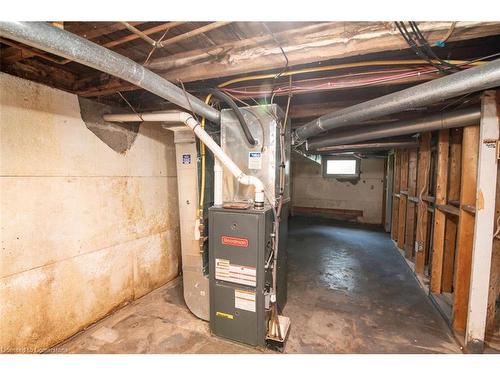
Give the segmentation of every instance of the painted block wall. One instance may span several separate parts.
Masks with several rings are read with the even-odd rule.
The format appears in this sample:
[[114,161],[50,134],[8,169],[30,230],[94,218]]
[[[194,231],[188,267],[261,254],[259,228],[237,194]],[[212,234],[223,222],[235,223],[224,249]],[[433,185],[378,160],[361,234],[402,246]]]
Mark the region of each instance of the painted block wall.
[[323,178],[321,165],[301,155],[294,152],[292,156],[292,205],[296,207],[359,210],[363,210],[363,215],[357,219],[360,223],[381,224],[382,220],[383,187],[384,173],[384,159],[378,158],[361,159],[360,168],[360,179],[356,182],[341,181],[331,178]]
[[175,154],[172,134],[153,124],[141,124],[138,135],[129,150],[122,154],[115,152],[89,130],[81,119],[78,98],[74,95],[15,77],[0,72],[0,241],[0,352],[34,352],[46,349],[72,335],[127,302],[138,298],[176,277],[180,267],[180,243]]

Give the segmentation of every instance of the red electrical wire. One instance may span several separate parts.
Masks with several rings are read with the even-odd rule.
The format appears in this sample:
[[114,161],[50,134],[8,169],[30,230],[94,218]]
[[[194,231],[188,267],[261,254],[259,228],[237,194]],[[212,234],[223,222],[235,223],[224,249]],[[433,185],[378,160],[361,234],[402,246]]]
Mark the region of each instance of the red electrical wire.
[[397,80],[425,75],[439,73],[438,69],[434,67],[420,67],[416,68],[410,68],[394,69],[381,71],[356,73],[331,77],[316,78],[297,81],[291,86],[288,84],[275,85],[273,90],[267,87],[252,86],[232,88],[223,88],[222,90],[238,97],[247,96],[262,96],[269,95],[271,92],[275,94],[288,94],[290,90],[294,93],[301,93],[339,89],[363,87]]

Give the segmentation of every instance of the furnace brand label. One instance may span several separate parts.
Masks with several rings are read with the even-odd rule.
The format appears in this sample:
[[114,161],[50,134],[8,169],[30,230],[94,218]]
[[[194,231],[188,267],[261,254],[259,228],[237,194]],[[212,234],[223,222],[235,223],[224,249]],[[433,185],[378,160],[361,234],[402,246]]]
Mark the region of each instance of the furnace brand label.
[[247,238],[234,237],[228,236],[221,236],[221,242],[224,246],[225,245],[240,247],[248,247],[249,243]]
[[262,169],[262,156],[261,152],[249,152],[248,157],[248,168],[251,169],[258,170]]
[[235,308],[237,308],[243,310],[254,312],[256,311],[256,299],[255,292],[235,289]]
[[256,268],[234,264],[231,264],[229,260],[216,258],[215,261],[215,278],[218,280],[256,287]]

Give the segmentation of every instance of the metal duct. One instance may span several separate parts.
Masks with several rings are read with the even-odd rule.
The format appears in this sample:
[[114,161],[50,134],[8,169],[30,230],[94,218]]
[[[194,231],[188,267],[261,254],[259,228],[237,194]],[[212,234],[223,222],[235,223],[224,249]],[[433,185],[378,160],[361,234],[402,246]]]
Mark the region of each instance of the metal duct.
[[412,120],[408,120],[375,125],[335,132],[336,133],[308,140],[306,146],[307,150],[316,150],[330,146],[350,144],[371,140],[415,133],[449,128],[460,127],[477,124],[480,118],[480,108],[469,108],[430,116]]
[[363,143],[353,144],[339,145],[326,147],[316,150],[318,154],[323,154],[344,152],[359,151],[363,151],[386,150],[400,148],[413,148],[418,147],[419,143],[417,140],[413,139],[414,140],[396,141],[389,141],[377,142]]
[[209,106],[199,99],[185,92],[174,84],[131,60],[130,59],[72,33],[60,29],[44,22],[2,22],[0,24],[0,36],[52,53],[115,76],[153,93],[185,109],[204,117],[213,122],[220,123],[220,112]]
[[296,129],[294,133],[294,141],[301,142],[325,131],[349,125],[358,125],[364,121],[403,111],[409,109],[427,105],[443,100],[473,92],[500,86],[500,58],[488,63],[440,78],[403,90],[324,115]]

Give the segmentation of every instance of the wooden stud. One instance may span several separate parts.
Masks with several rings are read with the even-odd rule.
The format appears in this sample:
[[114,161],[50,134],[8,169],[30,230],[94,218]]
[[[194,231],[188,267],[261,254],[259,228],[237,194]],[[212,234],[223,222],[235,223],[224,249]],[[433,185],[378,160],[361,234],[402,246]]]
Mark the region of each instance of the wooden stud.
[[408,150],[401,150],[401,165],[400,190],[399,207],[398,230],[398,237],[397,244],[400,249],[404,249],[405,241],[406,210],[407,204],[407,194],[403,194],[403,192],[407,192],[408,184],[408,173],[409,169],[408,160]]
[[394,175],[393,192],[392,211],[391,234],[391,238],[395,241],[397,241],[398,235],[399,204],[400,181],[401,167],[401,150],[396,150],[394,156]]
[[[447,215],[446,220],[443,266],[442,285],[442,291],[451,293],[453,289],[453,279],[455,260],[456,237],[458,222],[458,216]],[[462,132],[462,128],[450,129],[450,146],[449,169],[449,178],[447,196],[447,201],[459,201],[460,195],[460,181]],[[459,213],[458,209],[453,211]]]
[[429,192],[429,181],[431,165],[431,133],[423,133],[418,154],[417,192],[417,194],[420,199],[417,208],[416,252],[415,257],[415,272],[423,275],[425,268],[425,260],[427,259],[429,251],[429,245],[427,235],[427,229],[429,216],[429,212],[427,211],[428,203],[424,198],[428,196]]
[[462,153],[461,184],[460,201],[461,205],[457,233],[456,262],[456,268],[454,278],[454,286],[453,323],[453,328],[459,332],[464,332],[466,326],[471,269],[472,251],[474,232],[474,215],[463,209],[463,205],[475,205],[477,180],[477,168],[479,137],[479,125],[465,127],[463,130]]
[[417,164],[417,158],[418,154],[416,149],[411,149],[409,152],[408,189],[408,193],[406,213],[405,240],[405,256],[409,259],[413,259],[415,246],[415,238],[416,204],[411,198],[416,195]]
[[[431,276],[431,284],[430,288],[431,292],[437,294],[441,293],[442,285],[443,257],[446,214],[437,208],[434,213],[433,246]],[[449,129],[444,129],[439,131],[437,165],[437,170],[436,189],[435,202],[436,206],[446,204],[448,165],[449,143]]]

